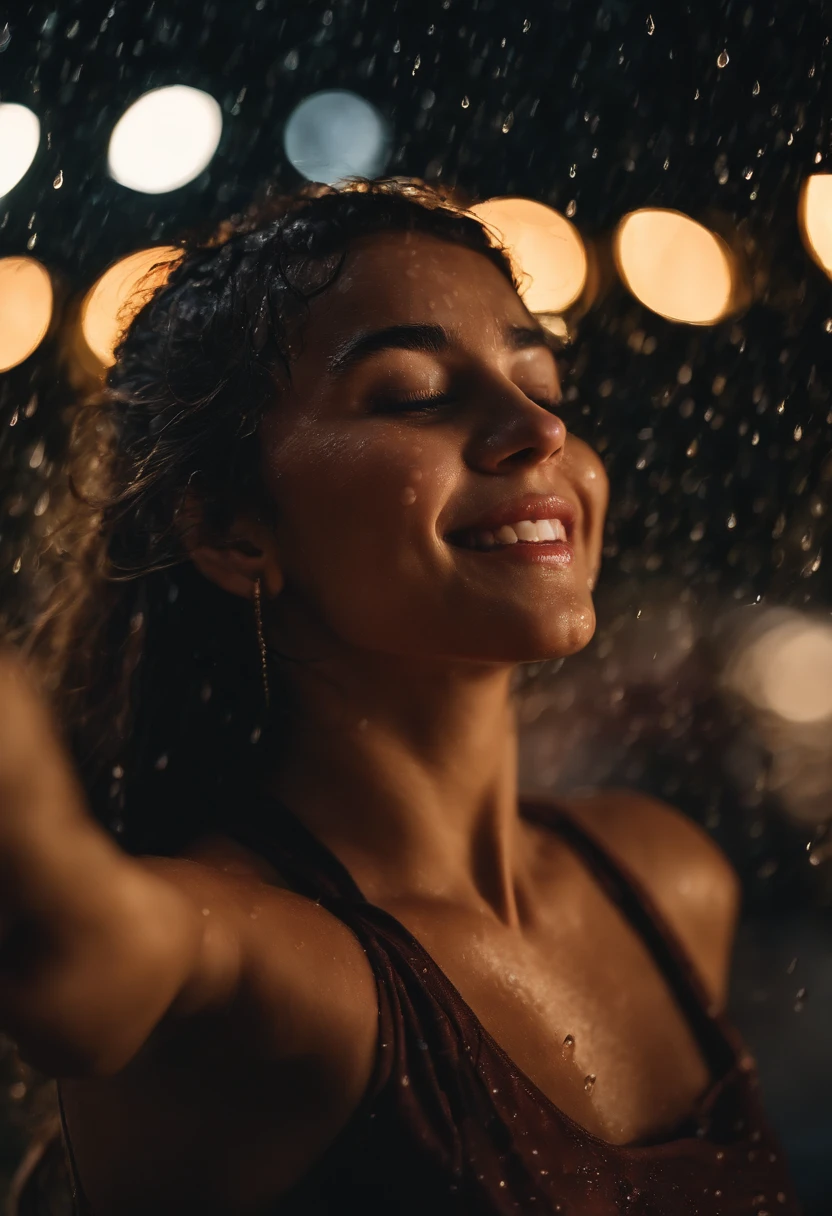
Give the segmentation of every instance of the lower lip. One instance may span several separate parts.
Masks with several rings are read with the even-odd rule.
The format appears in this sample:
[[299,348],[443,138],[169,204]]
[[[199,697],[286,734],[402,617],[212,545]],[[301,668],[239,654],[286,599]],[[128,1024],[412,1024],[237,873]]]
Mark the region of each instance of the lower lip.
[[556,541],[551,543],[539,542],[518,542],[514,544],[498,546],[492,549],[476,549],[458,545],[453,546],[456,550],[491,560],[511,561],[554,566],[560,568],[566,568],[572,564],[574,557],[574,549],[565,542]]

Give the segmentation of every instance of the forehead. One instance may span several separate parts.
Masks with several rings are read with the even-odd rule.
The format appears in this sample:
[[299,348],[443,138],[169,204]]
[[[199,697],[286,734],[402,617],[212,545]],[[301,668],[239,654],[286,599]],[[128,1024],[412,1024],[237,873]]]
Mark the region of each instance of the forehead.
[[341,272],[331,287],[311,301],[305,345],[321,353],[358,329],[423,321],[444,324],[484,336],[508,323],[529,324],[529,314],[509,280],[486,256],[466,247],[422,233],[388,232],[361,238],[350,245]]

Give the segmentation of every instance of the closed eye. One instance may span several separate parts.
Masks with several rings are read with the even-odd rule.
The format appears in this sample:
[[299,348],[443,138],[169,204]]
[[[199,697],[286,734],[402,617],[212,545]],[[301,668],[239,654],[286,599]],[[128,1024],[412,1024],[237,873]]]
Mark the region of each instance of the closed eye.
[[[453,403],[455,399],[447,394],[438,394],[422,396],[416,394],[378,403],[378,412],[387,413],[431,411]],[[555,412],[563,406],[563,398],[554,399],[530,397],[528,398],[542,408]]]

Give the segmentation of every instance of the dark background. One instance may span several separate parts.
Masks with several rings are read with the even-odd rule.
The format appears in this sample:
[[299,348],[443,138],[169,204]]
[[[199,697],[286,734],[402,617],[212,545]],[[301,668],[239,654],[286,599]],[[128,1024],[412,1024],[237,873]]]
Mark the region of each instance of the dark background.
[[[828,621],[830,605],[829,509],[832,505],[832,286],[801,245],[796,218],[799,186],[810,172],[830,170],[830,5],[821,1],[652,5],[616,0],[381,2],[285,3],[281,0],[142,2],[81,0],[0,7],[0,100],[28,104],[42,120],[41,149],[22,183],[0,202],[0,256],[32,252],[59,283],[57,318],[46,341],[31,359],[0,378],[0,612],[8,623],[22,619],[39,587],[33,560],[34,508],[59,472],[65,435],[61,409],[75,391],[61,355],[79,296],[116,257],[239,211],[269,181],[290,189],[301,181],[283,154],[283,127],[294,106],[315,90],[343,87],[363,95],[388,118],[394,139],[386,171],[457,186],[473,198],[518,193],[566,210],[603,256],[620,216],[641,206],[674,207],[726,234],[754,283],[754,301],[742,315],[708,328],[672,324],[642,308],[615,280],[580,323],[567,422],[601,450],[614,487],[598,601],[599,629],[591,648],[563,665],[530,673],[523,761],[525,783],[555,789],[593,783],[639,786],[679,806],[714,834],[742,874],[745,902],[736,958],[731,1011],[758,1057],[770,1114],[788,1151],[807,1214],[832,1213],[832,860],[825,831],[832,812],[832,740],[809,757],[821,776],[809,809],[796,790],[773,780],[779,743],[750,706],[725,692],[725,662],[753,622],[778,606]],[[222,105],[224,128],[218,152],[199,179],[167,195],[137,195],[107,177],[105,152],[112,127],[127,106],[149,89],[176,82],[204,88]],[[0,1174],[8,1177],[22,1151],[25,1130],[49,1096],[7,1051],[0,1059]]]

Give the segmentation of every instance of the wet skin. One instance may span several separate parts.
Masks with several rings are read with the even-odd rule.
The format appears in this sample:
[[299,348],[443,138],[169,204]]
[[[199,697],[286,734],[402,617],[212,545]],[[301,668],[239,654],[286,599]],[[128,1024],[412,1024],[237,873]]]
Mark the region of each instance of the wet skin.
[[[588,643],[595,627],[591,590],[599,563],[607,484],[601,460],[569,431],[553,354],[545,343],[515,335],[536,325],[506,279],[481,254],[422,235],[384,234],[355,243],[336,285],[314,301],[290,392],[270,410],[262,428],[263,475],[275,508],[269,520],[241,512],[229,546],[196,534],[191,555],[198,568],[230,593],[251,599],[254,579],[262,578],[267,634],[279,649],[300,659],[274,674],[293,711],[268,785],[344,862],[368,898],[394,914],[421,940],[505,1051],[560,1108],[594,1134],[618,1143],[662,1133],[679,1120],[709,1083],[707,1069],[682,1015],[642,945],[567,847],[518,816],[515,722],[510,686],[517,664],[571,654]],[[266,863],[222,837],[201,840],[184,859],[144,861],[209,912],[217,946],[205,968],[136,1057],[114,1077],[67,1081],[63,1090],[80,1172],[97,1214],[184,1210],[261,1212],[304,1173],[350,1116],[368,1080],[376,1047],[377,994],[364,954],[348,930],[321,908],[286,890]],[[683,940],[717,1004],[723,999],[737,895],[733,873],[710,841],[676,811],[636,794],[607,792],[570,801],[572,808],[642,879]],[[558,494],[575,508],[571,561],[554,565],[457,547],[447,535],[509,499],[529,493]],[[435,350],[382,349],[339,370],[330,366],[354,337],[393,326],[441,326],[448,343]],[[422,407],[402,403],[408,395],[448,397]]]

